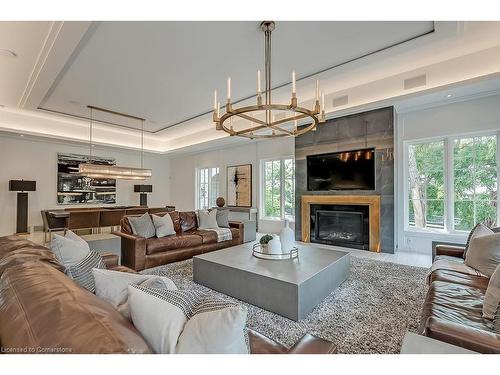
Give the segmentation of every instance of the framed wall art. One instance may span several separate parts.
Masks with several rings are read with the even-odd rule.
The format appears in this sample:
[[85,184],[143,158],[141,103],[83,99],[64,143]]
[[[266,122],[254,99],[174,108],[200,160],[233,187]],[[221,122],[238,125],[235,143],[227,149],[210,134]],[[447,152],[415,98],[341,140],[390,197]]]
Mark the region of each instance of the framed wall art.
[[227,167],[227,205],[234,207],[252,207],[252,164],[242,164],[244,165],[230,166]]

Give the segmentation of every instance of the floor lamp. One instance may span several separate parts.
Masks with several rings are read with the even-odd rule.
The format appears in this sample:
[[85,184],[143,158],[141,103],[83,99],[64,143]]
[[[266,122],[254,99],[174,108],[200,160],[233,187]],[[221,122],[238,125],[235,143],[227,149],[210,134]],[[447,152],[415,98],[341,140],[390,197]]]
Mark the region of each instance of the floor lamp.
[[9,191],[17,191],[17,209],[16,230],[16,234],[24,234],[28,233],[28,191],[36,191],[36,181],[18,180],[9,180]]

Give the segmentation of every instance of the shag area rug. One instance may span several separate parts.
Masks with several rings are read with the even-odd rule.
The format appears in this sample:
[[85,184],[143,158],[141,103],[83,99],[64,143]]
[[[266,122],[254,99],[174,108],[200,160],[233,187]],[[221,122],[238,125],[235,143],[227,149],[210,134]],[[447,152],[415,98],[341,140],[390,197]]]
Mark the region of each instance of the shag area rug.
[[[357,257],[351,254],[351,270],[349,278],[312,311],[305,319],[296,322],[249,304],[237,301],[248,307],[248,326],[288,347],[290,347],[307,332],[335,343],[340,353],[360,354],[371,353],[399,353],[403,337],[406,331],[416,332],[419,322],[420,314],[427,288],[425,282],[427,269],[418,267],[408,266]],[[222,294],[193,282],[192,259],[145,270],[141,273],[166,276],[173,280],[179,289],[192,289],[204,291],[216,297],[236,301],[232,297]]]

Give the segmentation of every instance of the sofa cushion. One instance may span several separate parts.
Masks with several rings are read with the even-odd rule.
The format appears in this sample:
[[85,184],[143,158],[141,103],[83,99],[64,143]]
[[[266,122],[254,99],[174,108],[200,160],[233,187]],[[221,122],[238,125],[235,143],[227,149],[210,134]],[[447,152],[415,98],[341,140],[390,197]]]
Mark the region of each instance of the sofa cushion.
[[201,236],[202,240],[202,243],[205,244],[217,243],[217,234],[215,231],[207,230],[194,230],[196,231],[192,231],[189,233],[195,234]]
[[491,332],[491,328],[482,316],[482,311],[484,291],[480,289],[468,286],[440,281],[434,281],[430,286],[428,291],[426,300],[423,307],[422,318],[422,322],[424,326],[428,318],[433,317],[479,329],[486,330]]
[[195,212],[193,211],[188,211],[186,212],[179,212],[180,223],[181,229],[184,232],[192,230],[195,230],[198,226],[197,217]]
[[220,228],[228,228],[230,227],[229,222],[229,212],[231,212],[227,209],[216,209],[217,212],[216,217],[217,223]]
[[217,217],[217,210],[210,211],[204,210],[198,210],[197,212],[198,224],[198,229],[217,229],[219,228],[216,217]]
[[0,237],[0,259],[9,253],[15,250],[23,248],[42,248],[46,249],[46,248],[33,242],[16,235],[9,235]]
[[173,236],[158,238],[154,237],[146,240],[146,253],[148,255],[170,250],[194,247],[202,245],[202,237],[195,234],[184,233]]
[[451,270],[441,269],[443,270],[437,270],[430,275],[429,283],[436,281],[440,281],[462,285],[474,287],[479,289],[486,290],[488,285],[489,280],[487,277],[468,274]]
[[464,259],[457,257],[444,255],[440,255],[435,257],[435,259],[429,271],[427,278],[427,283],[430,284],[431,280],[431,275],[438,270],[448,270],[470,275],[481,276],[485,276],[479,271],[465,264]]
[[34,348],[59,349],[61,353],[150,353],[149,347],[133,325],[109,304],[81,287],[49,264],[37,261],[29,261],[24,264],[8,268],[0,279],[0,341],[4,350],[19,348]]
[[496,233],[494,234],[481,236],[472,238],[465,259],[465,264],[476,269],[490,278],[500,262],[500,233]]

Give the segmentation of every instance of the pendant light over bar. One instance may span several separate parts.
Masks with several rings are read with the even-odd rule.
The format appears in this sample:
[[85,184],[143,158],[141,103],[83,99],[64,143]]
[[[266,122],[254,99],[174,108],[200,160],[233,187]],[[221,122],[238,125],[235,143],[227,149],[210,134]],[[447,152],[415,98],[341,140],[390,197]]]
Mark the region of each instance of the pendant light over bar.
[[[221,115],[221,106],[217,98],[217,92],[214,90],[213,119],[217,130],[225,131],[232,136],[239,136],[249,138],[269,138],[300,135],[317,128],[318,124],[325,122],[325,113],[324,94],[319,92],[319,81],[316,82],[316,94],[312,109],[305,108],[298,105],[296,85],[296,72],[292,71],[292,86],[290,102],[285,104],[272,103],[271,58],[271,34],[275,27],[275,21],[263,21],[260,26],[265,36],[265,76],[264,99],[261,90],[261,71],[257,70],[257,89],[256,104],[238,108],[234,107],[231,101],[231,77],[227,78],[227,101],[225,107],[225,113]],[[298,120],[308,119],[305,125],[298,129]],[[240,121],[233,121],[234,117],[239,118]]]
[[[89,105],[88,107],[90,111],[89,140],[89,159],[87,163],[83,163],[79,165],[79,173],[84,176],[91,178],[106,178],[115,179],[138,180],[144,180],[152,176],[152,169],[144,169],[144,123],[145,119],[117,112]],[[93,110],[129,118],[141,121],[141,149],[140,168],[113,166],[93,163]]]

